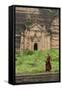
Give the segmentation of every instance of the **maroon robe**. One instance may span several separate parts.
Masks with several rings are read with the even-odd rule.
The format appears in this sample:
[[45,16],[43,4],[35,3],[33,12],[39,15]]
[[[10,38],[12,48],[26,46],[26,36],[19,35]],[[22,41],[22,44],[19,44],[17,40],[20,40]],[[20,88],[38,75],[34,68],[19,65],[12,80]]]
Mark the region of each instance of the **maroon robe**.
[[46,62],[46,71],[50,71],[51,69],[51,61],[50,63],[51,58],[52,57],[48,56]]

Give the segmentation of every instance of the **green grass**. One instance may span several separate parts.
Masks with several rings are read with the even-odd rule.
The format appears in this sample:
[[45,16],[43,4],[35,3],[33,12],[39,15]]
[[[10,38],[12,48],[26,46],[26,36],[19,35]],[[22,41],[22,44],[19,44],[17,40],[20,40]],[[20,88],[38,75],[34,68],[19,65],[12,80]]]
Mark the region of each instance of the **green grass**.
[[59,60],[58,59],[59,55],[58,57],[59,54],[57,50],[55,49],[50,49],[52,50],[41,51],[37,51],[31,52],[33,51],[27,51],[27,50],[22,53],[16,53],[16,73],[40,73],[45,72],[45,63],[48,53],[49,53],[52,59],[51,62],[52,68],[51,72],[52,70],[54,72],[59,71]]

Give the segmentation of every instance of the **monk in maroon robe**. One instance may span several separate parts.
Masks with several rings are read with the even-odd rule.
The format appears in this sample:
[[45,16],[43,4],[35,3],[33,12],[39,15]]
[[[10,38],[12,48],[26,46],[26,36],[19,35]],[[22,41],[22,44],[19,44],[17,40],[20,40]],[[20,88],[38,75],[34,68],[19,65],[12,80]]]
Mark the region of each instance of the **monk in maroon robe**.
[[51,71],[51,58],[49,54],[48,55],[46,62],[46,71]]

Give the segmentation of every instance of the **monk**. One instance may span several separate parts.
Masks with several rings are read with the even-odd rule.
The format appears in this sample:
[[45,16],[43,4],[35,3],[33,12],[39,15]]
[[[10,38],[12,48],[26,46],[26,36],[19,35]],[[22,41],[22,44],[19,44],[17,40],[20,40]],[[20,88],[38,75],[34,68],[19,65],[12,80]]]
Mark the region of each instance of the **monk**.
[[48,54],[46,62],[46,71],[51,71],[51,58],[49,54]]

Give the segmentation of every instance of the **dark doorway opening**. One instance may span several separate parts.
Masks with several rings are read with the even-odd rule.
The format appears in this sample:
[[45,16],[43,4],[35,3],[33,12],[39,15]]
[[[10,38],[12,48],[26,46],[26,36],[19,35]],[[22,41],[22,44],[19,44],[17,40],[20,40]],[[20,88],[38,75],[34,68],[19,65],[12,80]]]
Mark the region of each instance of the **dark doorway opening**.
[[37,43],[35,43],[34,46],[34,50],[37,50],[38,48]]

